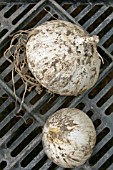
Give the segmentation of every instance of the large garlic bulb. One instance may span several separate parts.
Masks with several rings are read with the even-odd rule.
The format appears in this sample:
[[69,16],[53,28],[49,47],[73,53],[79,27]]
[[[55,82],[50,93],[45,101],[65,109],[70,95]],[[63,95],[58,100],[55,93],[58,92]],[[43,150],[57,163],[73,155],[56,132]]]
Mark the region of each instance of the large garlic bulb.
[[95,144],[96,140],[96,132],[93,124],[91,120],[84,112],[74,108],[65,108],[56,112],[51,116],[49,118],[46,122],[44,126],[43,131],[42,140],[45,152],[50,160],[51,160],[58,165],[65,168],[70,168],[77,167],[85,163],[87,159],[91,156],[92,150]]
[[42,25],[39,26],[32,31],[29,36],[29,39],[26,46],[26,52],[28,64],[30,70],[39,83],[49,91],[55,93],[62,95],[71,95],[75,96],[84,92],[90,88],[94,85],[98,78],[100,67],[100,63],[99,55],[97,51],[97,44],[99,40],[97,36],[90,36],[83,31],[79,26],[66,21],[58,20],[46,22]]

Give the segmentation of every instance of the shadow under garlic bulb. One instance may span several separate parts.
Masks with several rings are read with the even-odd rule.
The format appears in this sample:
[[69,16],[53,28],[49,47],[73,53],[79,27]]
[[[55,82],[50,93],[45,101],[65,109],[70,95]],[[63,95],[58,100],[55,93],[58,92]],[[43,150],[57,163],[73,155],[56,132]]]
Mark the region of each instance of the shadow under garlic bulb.
[[97,45],[99,41],[98,36],[90,36],[79,26],[66,21],[58,20],[52,20],[54,21],[49,21],[37,27],[32,31],[30,32],[28,41],[26,45],[26,53],[28,65],[30,70],[38,82],[50,92],[62,95],[72,96],[76,96],[83,93],[90,88],[95,84],[97,80],[99,75],[100,67],[101,62],[99,57],[100,57],[97,51]]
[[44,150],[50,160],[51,160],[56,164],[62,167],[66,168],[70,168],[77,167],[85,163],[87,160],[91,155],[94,146],[96,141],[96,132],[93,124],[91,120],[83,111],[73,108],[66,108],[59,110],[49,117],[44,126],[42,135],[42,139]]

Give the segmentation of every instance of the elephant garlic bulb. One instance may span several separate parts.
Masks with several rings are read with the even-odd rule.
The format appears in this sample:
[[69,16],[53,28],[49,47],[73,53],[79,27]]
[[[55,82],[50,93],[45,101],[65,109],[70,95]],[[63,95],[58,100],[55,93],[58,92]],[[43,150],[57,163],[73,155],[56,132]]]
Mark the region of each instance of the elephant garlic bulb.
[[50,92],[60,94],[60,95],[75,96],[81,94],[93,86],[97,80],[99,75],[101,61],[100,61],[98,52],[97,51],[97,45],[99,41],[98,36],[94,35],[95,36],[90,36],[79,26],[66,21],[58,20],[54,20],[52,21],[48,21],[32,30],[29,35],[29,38],[26,45],[26,53],[28,65],[30,70],[38,82]]
[[44,126],[42,135],[42,139],[43,145],[45,152],[50,160],[51,160],[56,164],[62,167],[66,168],[70,168],[77,167],[85,163],[87,159],[91,156],[92,151],[96,141],[96,132],[93,124],[91,120],[83,111],[73,108],[65,108],[60,110],[59,110],[49,117]]

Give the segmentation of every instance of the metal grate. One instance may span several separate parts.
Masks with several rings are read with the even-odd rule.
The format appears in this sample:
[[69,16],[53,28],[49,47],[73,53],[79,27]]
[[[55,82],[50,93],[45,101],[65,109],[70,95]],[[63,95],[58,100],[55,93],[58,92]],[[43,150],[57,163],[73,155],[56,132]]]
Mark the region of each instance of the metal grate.
[[[0,1],[0,67],[0,169],[9,170],[64,170],[51,162],[44,153],[41,141],[41,135],[42,127],[47,117],[59,109],[65,107],[76,107],[83,110],[93,120],[97,133],[97,142],[92,156],[86,164],[79,168],[75,168],[75,170],[113,170],[113,1],[98,1],[101,3],[80,3],[85,1],[71,1],[66,0],[62,1],[46,0],[35,1],[31,0],[29,3],[23,0],[17,1],[9,1]],[[68,97],[48,94],[44,91],[40,96],[36,93],[35,89],[28,93],[26,95],[22,110],[18,115],[17,113],[24,89],[24,86],[19,76],[15,72],[15,83],[17,98],[17,102],[15,106],[15,98],[13,92],[11,76],[11,64],[7,61],[3,55],[3,53],[8,46],[11,39],[9,35],[21,29],[28,29],[36,26],[48,20],[54,19],[54,17],[80,24],[83,28],[91,34],[95,34],[99,35],[100,39],[98,50],[104,60],[104,65],[101,66],[101,72],[98,81],[94,87],[80,97]],[[53,18],[52,15],[43,9],[45,8],[53,14]]]

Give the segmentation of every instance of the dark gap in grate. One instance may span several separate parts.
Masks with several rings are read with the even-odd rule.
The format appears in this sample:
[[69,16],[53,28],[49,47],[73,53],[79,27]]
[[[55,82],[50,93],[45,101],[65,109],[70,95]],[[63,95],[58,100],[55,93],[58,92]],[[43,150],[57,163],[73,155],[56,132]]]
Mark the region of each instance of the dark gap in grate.
[[53,104],[58,97],[58,95],[54,95],[51,97],[50,98],[43,107],[44,108],[40,109],[40,114],[44,115],[53,105]]
[[113,56],[113,51],[111,53]]
[[111,115],[109,114],[113,113],[113,102],[105,111],[106,116],[107,115]]
[[111,130],[107,127],[105,128],[97,135],[97,139],[96,144],[100,142],[110,131]]
[[9,73],[9,75],[8,73],[4,79],[5,82],[9,82],[12,78],[12,72]]
[[102,62],[101,64],[100,73],[106,69],[108,67],[112,60],[111,61],[111,57],[110,59],[109,57],[99,46],[97,49],[99,53],[102,57],[104,61],[104,65]]
[[90,99],[94,98],[104,87],[108,84],[113,77],[113,69],[99,84],[90,92],[88,96],[89,96]]
[[97,34],[101,39],[113,26],[113,20],[111,20],[108,25],[107,25]]
[[83,18],[78,22],[82,25],[96,13],[102,6],[103,5],[95,5]]
[[0,114],[0,122],[9,114],[10,114],[11,111],[14,110],[15,106],[15,103],[13,102],[11,103],[6,107],[4,109]]
[[0,170],[2,170],[7,166],[7,162],[6,161],[2,161],[1,163],[0,161]]
[[33,105],[43,96],[46,92],[43,90],[41,94],[37,94],[37,91],[36,94],[30,101],[30,104]]
[[19,79],[15,84],[15,90],[17,90],[22,84],[23,86],[23,82],[22,79]]
[[11,64],[7,59],[0,67],[0,74]]
[[87,5],[79,5],[71,14],[71,15],[74,19],[84,8],[86,8]]
[[111,37],[102,45],[106,48],[108,48],[113,42],[113,35],[111,35]]
[[22,6],[21,4],[19,5],[12,5],[14,6],[10,8],[4,15],[5,18],[9,18],[16,10]]
[[6,29],[3,29],[0,33],[0,40],[8,31],[8,29],[4,28]]
[[[23,81],[20,79],[20,86],[16,85],[19,86],[16,88],[18,88],[24,84],[24,87],[22,91],[19,96],[22,98],[23,96],[24,91],[25,93],[25,84],[21,82]],[[31,93],[27,90],[25,94],[25,98]]]
[[78,109],[82,110],[85,106],[85,104],[84,103],[80,103],[75,107]]
[[7,145],[8,149],[14,141],[29,127],[29,125],[30,127],[33,122],[34,121],[30,118],[29,117],[26,121],[26,123],[24,123],[16,130],[18,131],[15,131],[11,139],[8,141]]
[[86,113],[90,118],[91,118],[94,113],[90,110]]
[[1,10],[7,5],[4,5],[0,4],[0,10]]
[[13,26],[14,25],[20,20],[21,20],[22,17],[32,9],[35,5],[36,4],[30,4],[25,10],[12,21]]
[[1,97],[0,95],[0,106],[7,100],[9,96],[5,93],[5,95],[4,93]]
[[70,8],[72,4],[68,3],[67,4],[63,4],[62,7],[62,8],[66,10]]
[[[7,48],[9,48],[10,44],[10,41],[6,41],[8,42],[1,48],[0,49],[0,58],[4,57],[4,53]],[[9,37],[9,39],[10,39],[10,38]],[[1,67],[1,66],[0,65],[0,67]]]
[[103,22],[113,11],[113,7],[109,7],[98,19],[97,18],[95,22],[92,23],[94,24],[91,24],[88,28],[87,30],[90,34],[99,24],[100,26],[101,22]]
[[89,161],[90,164],[93,165],[97,163],[102,157],[113,145],[113,137],[99,150],[94,156],[93,155]]
[[[53,170],[58,166],[56,164],[52,163],[52,165],[47,169],[49,170]],[[69,170],[69,169],[68,168],[68,170]]]
[[[33,88],[31,91],[28,91],[28,89],[25,94],[25,99],[29,94],[32,93]],[[22,98],[23,97],[23,94],[25,90],[25,88],[24,88],[24,91],[21,93],[20,97]],[[25,87],[25,86],[24,86]]]
[[95,127],[95,129],[101,124],[101,120],[100,119],[96,119],[93,123]]
[[[12,72],[13,71],[9,72],[6,76],[5,78],[4,76],[4,80],[6,83],[10,81],[11,79],[12,81]],[[15,72],[13,72],[14,73],[14,77],[18,74]]]
[[42,132],[42,130],[39,126],[38,128],[35,128],[23,141],[11,152],[11,156],[14,157],[18,155],[31,141],[38,135]]
[[111,88],[110,89],[97,103],[97,106],[100,107],[113,95],[113,87]]
[[58,19],[59,16],[57,14],[53,14],[48,20],[49,21]]
[[100,168],[97,170],[107,170],[108,167],[112,164],[113,164],[113,154]]
[[42,143],[41,141],[27,156],[22,160],[21,165],[23,167],[25,167],[37,156],[43,148]]
[[[31,21],[24,27],[25,31],[27,29],[33,28],[48,13],[47,11],[50,11],[50,7],[45,7],[46,10],[43,9],[43,10],[40,11],[32,20],[32,21]],[[47,11],[46,10],[47,10]]]
[[46,155],[30,170],[36,170],[41,168],[47,160],[48,159]]
[[64,102],[59,109],[65,108],[69,106],[70,102],[74,99],[74,96],[70,96],[66,97],[66,98]]
[[23,112],[19,112],[19,115],[21,115],[16,117],[16,114],[15,117],[12,118],[0,131],[0,137],[3,137],[15,124],[19,121],[21,117],[19,116],[23,116]]

